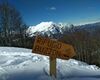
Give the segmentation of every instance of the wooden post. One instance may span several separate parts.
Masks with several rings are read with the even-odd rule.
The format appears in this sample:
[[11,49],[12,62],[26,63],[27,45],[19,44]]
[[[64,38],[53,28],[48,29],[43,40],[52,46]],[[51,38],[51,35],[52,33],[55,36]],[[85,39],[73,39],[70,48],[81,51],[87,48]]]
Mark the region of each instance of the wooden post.
[[50,57],[50,76],[54,76],[56,79],[56,58],[51,56]]

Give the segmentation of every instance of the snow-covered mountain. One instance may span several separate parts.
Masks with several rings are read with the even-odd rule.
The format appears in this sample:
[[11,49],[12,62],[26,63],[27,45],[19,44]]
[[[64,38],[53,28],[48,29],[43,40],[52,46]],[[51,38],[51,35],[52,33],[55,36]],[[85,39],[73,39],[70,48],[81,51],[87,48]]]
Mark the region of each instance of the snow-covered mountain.
[[42,22],[39,24],[35,26],[30,26],[26,32],[30,37],[35,36],[37,34],[45,35],[50,36],[54,35],[55,34],[63,34],[64,30],[66,30],[66,26],[67,27],[70,25],[65,25],[61,23],[57,24],[51,21],[49,22]]
[[49,36],[50,37],[57,38],[62,37],[60,36],[66,32],[67,33],[69,33],[80,30],[85,30],[91,33],[98,29],[100,29],[100,22],[91,23],[89,24],[79,25],[75,26],[71,24],[67,24],[59,23],[58,24],[51,21],[52,22],[42,22],[39,24],[35,26],[31,26],[27,29],[26,34],[30,37],[32,37],[38,34],[39,35]]
[[100,22],[94,22],[96,23],[86,24],[78,26],[81,30],[85,30],[90,32],[94,32],[95,30],[100,29]]

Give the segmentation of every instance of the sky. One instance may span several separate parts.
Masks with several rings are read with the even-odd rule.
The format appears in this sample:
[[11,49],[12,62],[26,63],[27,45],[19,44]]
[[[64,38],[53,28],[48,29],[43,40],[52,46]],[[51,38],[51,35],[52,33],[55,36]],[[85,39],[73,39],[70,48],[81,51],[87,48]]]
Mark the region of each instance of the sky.
[[[54,21],[52,22],[58,23],[60,22],[65,23],[80,24],[84,23],[93,22],[100,21],[100,0],[8,0],[8,2],[14,6],[21,14],[24,21],[27,25],[35,25],[40,23],[41,22]],[[5,0],[0,0],[0,4],[1,3]]]

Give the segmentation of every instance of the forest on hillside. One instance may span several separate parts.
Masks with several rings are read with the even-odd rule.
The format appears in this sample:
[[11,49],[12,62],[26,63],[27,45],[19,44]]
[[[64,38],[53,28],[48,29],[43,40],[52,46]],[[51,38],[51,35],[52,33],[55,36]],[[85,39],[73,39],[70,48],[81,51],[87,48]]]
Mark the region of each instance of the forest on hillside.
[[[74,47],[77,55],[73,58],[75,58],[81,61],[87,62],[89,64],[97,64],[95,65],[100,66],[100,36],[99,38],[100,34],[100,26],[96,26],[95,30],[94,31],[94,32],[82,29],[80,31],[78,27],[74,27],[74,26],[69,30],[71,30],[70,33],[65,32],[61,38],[59,40],[65,43],[72,44]],[[71,32],[72,31],[74,32]]]

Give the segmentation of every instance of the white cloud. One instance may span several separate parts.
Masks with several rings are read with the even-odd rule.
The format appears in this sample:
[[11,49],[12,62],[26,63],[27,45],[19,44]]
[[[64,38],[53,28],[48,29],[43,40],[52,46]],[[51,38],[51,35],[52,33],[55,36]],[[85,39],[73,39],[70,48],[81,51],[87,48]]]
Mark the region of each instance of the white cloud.
[[53,6],[48,9],[52,10],[56,10],[56,7]]

